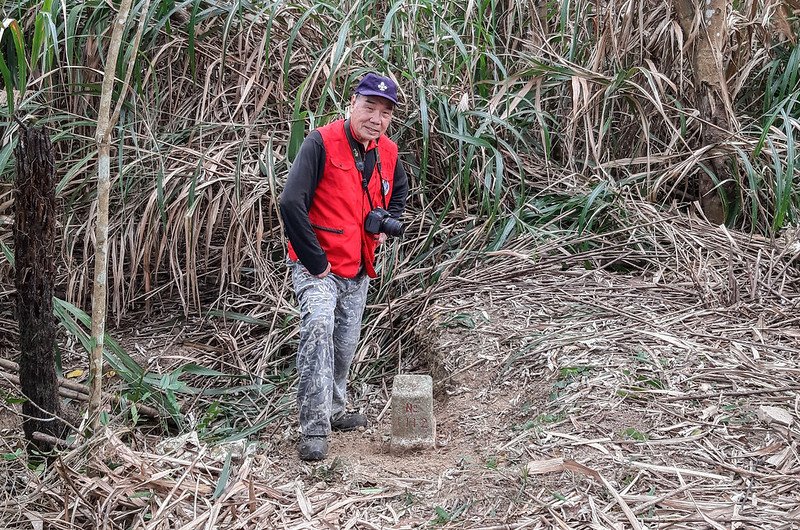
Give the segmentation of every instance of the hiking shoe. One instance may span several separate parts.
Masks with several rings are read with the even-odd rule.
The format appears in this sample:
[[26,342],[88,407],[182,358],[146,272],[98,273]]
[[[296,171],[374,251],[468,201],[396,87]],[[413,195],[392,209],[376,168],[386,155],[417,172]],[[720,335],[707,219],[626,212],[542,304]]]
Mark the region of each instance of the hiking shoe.
[[335,431],[350,431],[358,429],[360,427],[367,427],[367,419],[365,415],[354,413],[344,413],[335,418],[331,418],[330,425],[331,423],[331,429]]
[[327,436],[321,435],[323,436],[302,436],[298,445],[298,452],[301,460],[312,461],[318,461],[326,458],[328,451],[328,443]]

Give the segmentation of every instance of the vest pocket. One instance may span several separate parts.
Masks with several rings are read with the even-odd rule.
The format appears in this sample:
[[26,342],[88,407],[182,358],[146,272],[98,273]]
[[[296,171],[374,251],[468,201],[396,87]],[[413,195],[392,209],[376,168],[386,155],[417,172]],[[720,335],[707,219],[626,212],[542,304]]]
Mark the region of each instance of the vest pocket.
[[349,158],[345,157],[339,158],[334,156],[330,156],[329,159],[332,165],[342,170],[348,171],[352,170],[355,166],[355,161],[351,155]]
[[334,228],[321,226],[313,223],[311,223],[312,228],[322,231],[338,234],[343,234],[345,230]]

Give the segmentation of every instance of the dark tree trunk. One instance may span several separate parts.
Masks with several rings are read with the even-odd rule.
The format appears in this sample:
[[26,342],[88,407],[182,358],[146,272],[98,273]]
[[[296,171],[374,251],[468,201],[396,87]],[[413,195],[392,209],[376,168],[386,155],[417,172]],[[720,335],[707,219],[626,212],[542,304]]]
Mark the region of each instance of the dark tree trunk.
[[[731,128],[730,98],[725,75],[729,62],[725,55],[728,38],[727,16],[730,12],[730,0],[708,0],[700,5],[691,0],[673,0],[673,5],[686,42],[691,44],[694,79],[695,104],[702,122],[700,141],[703,147],[711,146],[709,153],[709,170],[720,184],[718,186],[710,174],[702,171],[696,176],[701,207],[708,220],[717,225],[725,222],[726,214],[722,196],[726,195],[729,200],[733,199],[736,187],[729,158],[716,147],[725,144]],[[697,13],[699,7],[702,11]]]
[[20,333],[19,346],[20,385],[26,400],[23,404],[23,428],[27,439],[42,449],[50,449],[41,442],[34,442],[33,433],[37,431],[60,438],[63,433],[63,423],[56,418],[61,415],[55,366],[56,330],[52,302],[55,266],[54,247],[55,225],[55,180],[53,150],[48,136],[43,130],[31,128],[22,131],[16,150],[15,214],[14,231],[16,307]]
[[[707,219],[714,224],[723,224],[726,219],[725,207],[722,198],[723,193],[731,200],[735,191],[733,177],[728,158],[715,150],[711,150],[709,163],[710,169],[720,184],[716,183],[708,173],[702,171],[699,176],[699,182],[700,204]],[[717,86],[701,82],[701,86],[696,88],[697,106],[701,116],[705,122],[701,136],[702,145],[722,145],[726,140],[730,126],[723,99]]]

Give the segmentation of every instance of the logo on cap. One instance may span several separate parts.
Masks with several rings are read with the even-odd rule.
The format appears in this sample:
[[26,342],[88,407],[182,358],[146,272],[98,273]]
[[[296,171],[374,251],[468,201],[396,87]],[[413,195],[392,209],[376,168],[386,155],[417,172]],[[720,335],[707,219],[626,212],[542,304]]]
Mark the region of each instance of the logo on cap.
[[382,92],[384,92],[386,91],[388,87],[387,86],[384,82],[382,82],[378,85],[378,89]]

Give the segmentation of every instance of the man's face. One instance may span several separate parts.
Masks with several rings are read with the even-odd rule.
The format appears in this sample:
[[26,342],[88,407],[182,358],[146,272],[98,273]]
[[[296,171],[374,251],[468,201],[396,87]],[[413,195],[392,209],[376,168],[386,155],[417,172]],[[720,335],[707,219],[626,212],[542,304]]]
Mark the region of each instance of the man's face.
[[377,139],[386,132],[392,117],[394,105],[391,101],[385,98],[377,96],[356,94],[351,98],[350,109],[350,119],[352,131],[359,141],[364,142]]

